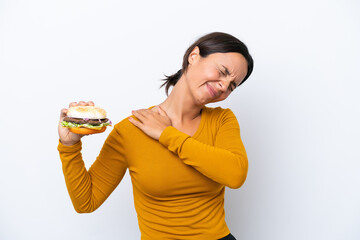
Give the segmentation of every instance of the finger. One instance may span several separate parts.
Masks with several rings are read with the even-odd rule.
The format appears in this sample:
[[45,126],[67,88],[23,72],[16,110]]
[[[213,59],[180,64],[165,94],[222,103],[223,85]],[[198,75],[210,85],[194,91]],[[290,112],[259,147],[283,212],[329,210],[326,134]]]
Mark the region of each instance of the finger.
[[140,121],[135,120],[133,117],[129,117],[129,119],[128,117],[129,121],[137,127],[141,129],[143,125]]
[[86,104],[89,106],[95,106],[94,102],[92,101],[88,101]]
[[132,113],[134,116],[142,122],[147,118],[146,116],[146,112],[143,110],[133,110]]
[[[137,118],[138,121],[142,122],[143,118],[144,119],[142,115],[137,111],[134,111],[133,109],[132,114],[136,119]],[[135,119],[133,120],[137,121]]]
[[64,108],[62,109],[61,110],[60,116],[60,120],[61,122],[66,115],[68,111],[68,109]]
[[77,102],[71,102],[69,105],[69,107],[73,107],[78,105]]
[[142,115],[147,116],[154,115],[154,113],[158,113],[157,110],[153,111],[152,109],[141,109],[139,110],[138,110]]
[[158,108],[157,108],[160,115],[164,116],[168,116],[166,112],[165,112],[159,105]]
[[159,113],[158,106],[155,106],[149,110],[153,111],[151,112],[155,112]]
[[154,107],[150,109],[152,111],[150,112],[155,112],[159,114],[159,111],[157,106]]
[[86,106],[86,102],[84,101],[79,101],[78,105],[81,106]]

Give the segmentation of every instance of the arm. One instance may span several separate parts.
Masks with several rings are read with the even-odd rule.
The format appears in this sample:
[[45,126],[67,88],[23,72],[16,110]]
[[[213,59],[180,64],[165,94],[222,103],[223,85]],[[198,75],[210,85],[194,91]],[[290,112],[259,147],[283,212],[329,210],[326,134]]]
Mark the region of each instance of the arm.
[[98,157],[88,171],[86,170],[81,153],[81,142],[71,146],[66,146],[59,142],[58,149],[62,163],[66,185],[75,210],[79,213],[91,212],[97,209],[107,198],[117,186],[125,174],[127,166],[125,159],[123,147],[123,139],[118,130],[118,126],[114,126],[114,128],[106,140]]
[[218,129],[215,141],[214,146],[203,143],[195,139],[171,126],[166,128],[162,133],[160,137],[159,142],[169,149],[169,150],[178,155],[181,160],[186,164],[191,166],[206,176],[219,183],[232,188],[239,188],[245,181],[247,175],[248,163],[246,152],[240,137],[240,131],[238,123],[234,114],[229,110],[225,110],[218,123]]

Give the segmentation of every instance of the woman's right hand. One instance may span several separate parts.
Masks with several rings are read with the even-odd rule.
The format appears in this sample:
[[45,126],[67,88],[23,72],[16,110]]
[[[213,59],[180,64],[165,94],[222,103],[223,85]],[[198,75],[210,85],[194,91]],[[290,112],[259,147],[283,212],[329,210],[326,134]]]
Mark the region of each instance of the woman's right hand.
[[[62,126],[61,123],[66,116],[68,109],[65,108],[61,110],[60,118],[58,126],[58,130],[60,142],[64,145],[69,146],[73,145],[80,141],[80,140],[84,135],[72,133],[68,128]],[[93,106],[95,105],[94,102],[90,101],[86,102],[82,101],[78,102],[71,102],[69,105],[69,107],[80,106]]]

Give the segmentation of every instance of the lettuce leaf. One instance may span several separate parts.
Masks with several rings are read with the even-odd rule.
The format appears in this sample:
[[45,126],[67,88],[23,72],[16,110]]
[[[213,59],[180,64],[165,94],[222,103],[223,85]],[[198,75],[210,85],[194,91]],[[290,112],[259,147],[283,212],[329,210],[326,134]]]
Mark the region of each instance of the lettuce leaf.
[[111,126],[112,125],[108,122],[104,123],[100,123],[102,124],[96,126],[88,124],[78,124],[70,122],[64,121],[62,121],[61,124],[63,127],[72,128],[77,128],[84,127],[86,128],[98,130],[102,128],[103,127],[107,126]]

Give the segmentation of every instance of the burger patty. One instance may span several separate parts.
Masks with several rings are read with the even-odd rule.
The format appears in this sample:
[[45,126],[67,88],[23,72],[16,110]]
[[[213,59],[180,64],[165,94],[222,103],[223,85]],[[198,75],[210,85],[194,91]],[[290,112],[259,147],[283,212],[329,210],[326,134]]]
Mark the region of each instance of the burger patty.
[[108,122],[109,119],[108,118],[102,119],[85,119],[87,120],[80,118],[76,118],[66,117],[62,120],[65,121],[70,122],[78,124],[88,124],[96,126],[101,125],[99,124],[104,123]]

